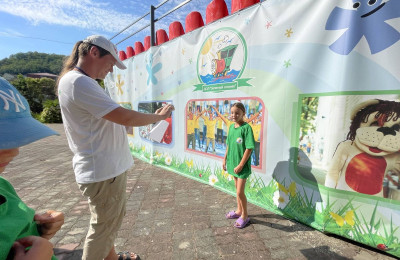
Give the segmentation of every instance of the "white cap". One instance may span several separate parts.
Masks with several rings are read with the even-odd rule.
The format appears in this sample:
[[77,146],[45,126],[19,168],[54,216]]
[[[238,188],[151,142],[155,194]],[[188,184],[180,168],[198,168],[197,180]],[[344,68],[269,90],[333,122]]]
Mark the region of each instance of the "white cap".
[[92,44],[101,47],[110,53],[116,60],[116,66],[121,69],[126,69],[126,67],[119,58],[118,56],[118,52],[116,46],[110,41],[106,38],[100,35],[94,35],[87,37],[83,42],[91,43]]

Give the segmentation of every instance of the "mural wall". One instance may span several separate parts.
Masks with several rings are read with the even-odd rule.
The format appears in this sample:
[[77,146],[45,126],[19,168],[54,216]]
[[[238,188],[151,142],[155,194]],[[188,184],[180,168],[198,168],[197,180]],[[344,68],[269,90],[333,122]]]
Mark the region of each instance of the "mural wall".
[[246,120],[253,129],[256,145],[251,158],[253,172],[247,183],[246,190],[249,202],[304,223],[320,230],[330,232],[400,256],[400,132],[400,1],[336,0],[332,1],[314,0],[269,0],[237,13],[177,38],[124,61],[128,70],[115,70],[105,80],[108,93],[122,106],[150,114],[165,103],[173,104],[176,109],[165,125],[165,134],[156,141],[151,136],[153,126],[128,129],[129,146],[133,155],[150,163],[214,186],[235,195],[234,180],[221,168],[226,146],[227,129],[230,125],[229,111],[232,103],[240,100],[246,107]]

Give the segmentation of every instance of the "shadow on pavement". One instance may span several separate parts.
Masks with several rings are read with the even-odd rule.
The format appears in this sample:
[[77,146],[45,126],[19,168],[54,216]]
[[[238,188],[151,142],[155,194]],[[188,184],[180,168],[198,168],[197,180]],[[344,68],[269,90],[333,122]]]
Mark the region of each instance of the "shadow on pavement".
[[301,249],[300,252],[308,259],[325,259],[346,260],[351,260],[350,258],[344,257],[340,255],[339,255],[331,250],[330,250],[329,246],[322,246],[313,248],[305,249]]
[[[295,221],[290,219],[285,218],[281,216],[273,214],[260,214],[256,215],[250,215],[251,218],[250,223],[253,224],[257,224],[266,226],[286,232],[307,231],[313,231],[313,229]],[[289,226],[287,225],[283,225],[275,222],[279,222],[280,221],[289,221],[293,223],[294,224]],[[273,220],[271,222],[271,219],[275,219]]]
[[54,253],[58,260],[81,260],[82,258],[83,250],[81,249],[74,250],[70,250],[58,248],[54,248]]

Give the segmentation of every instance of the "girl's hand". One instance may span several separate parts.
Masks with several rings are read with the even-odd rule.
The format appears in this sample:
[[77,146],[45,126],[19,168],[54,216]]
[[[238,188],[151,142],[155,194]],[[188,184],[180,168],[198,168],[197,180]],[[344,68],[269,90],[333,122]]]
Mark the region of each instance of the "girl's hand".
[[61,212],[54,211],[49,209],[46,213],[42,214],[35,214],[34,219],[40,226],[40,230],[41,236],[42,237],[46,239],[51,239],[59,229],[60,229],[64,222],[64,214]]
[[234,172],[237,174],[241,172],[243,168],[243,166],[239,164],[238,166],[234,168]]
[[[12,249],[14,253],[14,260],[51,260],[53,253],[53,245],[48,240],[41,237],[35,236],[29,236],[18,240],[13,244]],[[26,250],[27,247],[30,247],[30,249]]]
[[228,170],[226,168],[226,162],[224,159],[223,164],[222,166],[224,171]]

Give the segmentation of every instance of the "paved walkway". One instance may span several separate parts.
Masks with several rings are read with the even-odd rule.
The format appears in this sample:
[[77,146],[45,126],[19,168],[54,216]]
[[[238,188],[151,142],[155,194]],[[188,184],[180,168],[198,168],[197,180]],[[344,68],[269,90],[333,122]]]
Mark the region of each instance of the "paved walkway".
[[[235,197],[206,185],[135,159],[135,166],[129,172],[127,190],[128,199],[126,216],[116,242],[116,250],[137,252],[144,259],[182,259],[186,260],[195,259],[331,259],[385,260],[394,258],[358,244],[341,238],[326,235],[311,228],[274,214],[254,205],[248,205],[252,224],[241,230],[232,227],[234,221],[225,219],[224,214],[235,207]],[[52,240],[55,246],[55,251],[60,260],[81,260],[82,247],[88,227],[89,213],[87,203],[80,192],[74,178],[71,161],[72,155],[68,147],[62,125],[49,125],[62,135],[48,138],[21,148],[19,156],[7,169],[3,176],[15,186],[18,193],[27,204],[40,212],[49,209],[64,211],[66,219],[62,228]]]

